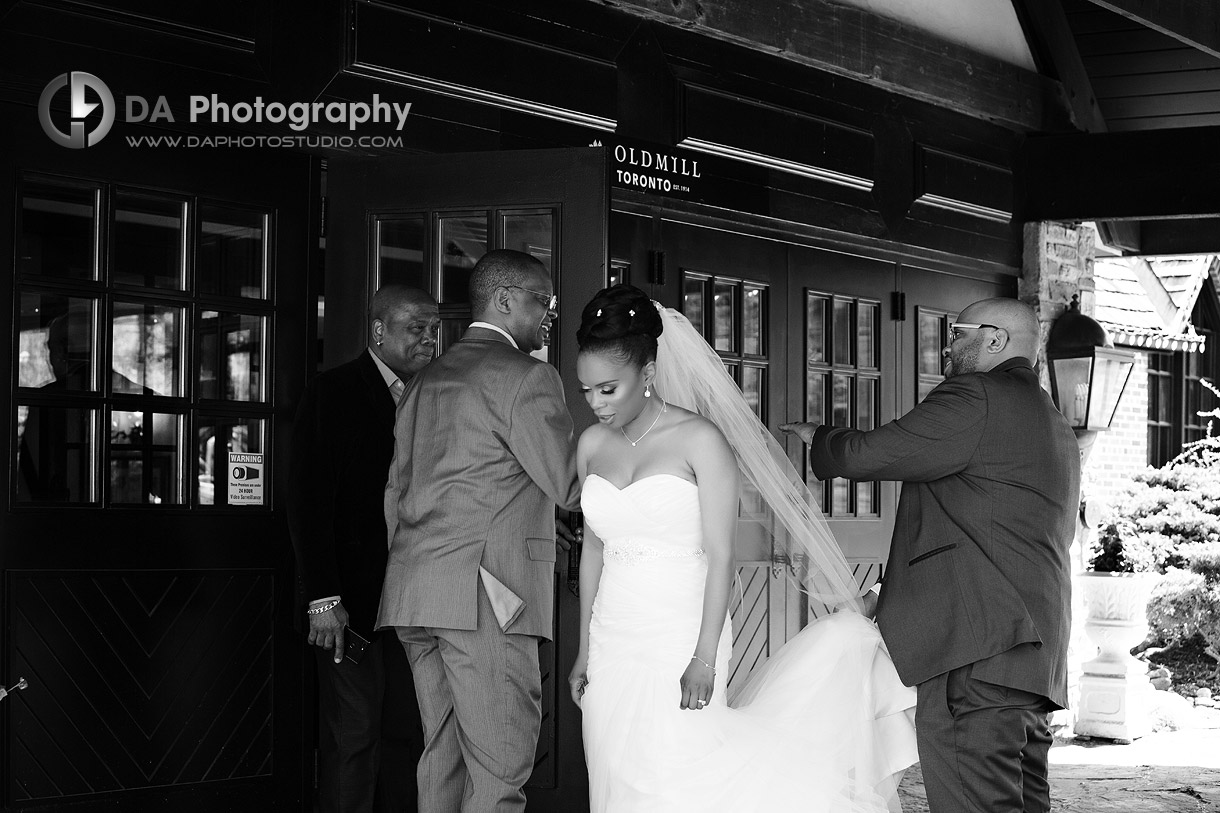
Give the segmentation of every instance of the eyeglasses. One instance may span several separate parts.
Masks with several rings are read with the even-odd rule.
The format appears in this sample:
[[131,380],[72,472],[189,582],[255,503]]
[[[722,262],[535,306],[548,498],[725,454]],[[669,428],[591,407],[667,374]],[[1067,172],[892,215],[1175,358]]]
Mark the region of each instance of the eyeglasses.
[[533,296],[538,302],[549,310],[557,310],[558,300],[557,296],[553,294],[549,295],[545,293],[536,291],[516,285],[508,285],[507,288],[514,288],[525,291]]
[[965,323],[955,322],[949,324],[949,338],[951,342],[954,341],[962,335],[962,331],[967,330],[973,330],[986,328],[997,329],[1001,329],[997,325],[981,323]]

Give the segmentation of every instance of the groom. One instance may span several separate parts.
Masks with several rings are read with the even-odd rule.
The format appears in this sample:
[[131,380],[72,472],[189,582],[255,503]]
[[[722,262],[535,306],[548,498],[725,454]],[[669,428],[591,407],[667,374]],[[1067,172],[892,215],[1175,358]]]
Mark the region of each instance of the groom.
[[478,261],[468,282],[474,321],[461,339],[411,381],[397,412],[394,455],[384,498],[390,549],[377,627],[394,627],[412,665],[426,744],[418,768],[420,813],[524,811],[523,786],[531,774],[542,717],[538,643],[552,636],[555,547],[555,505],[575,509],[580,495],[574,461],[573,428],[557,370],[528,354],[543,347],[557,308],[550,275],[538,260],[521,252],[496,249]]
[[951,327],[944,381],[908,414],[871,432],[792,423],[780,427],[811,444],[812,467],[817,478],[844,477],[861,480],[902,480],[903,485],[878,611],[878,623],[902,680],[917,687],[916,727],[920,760],[931,813],[970,811],[1042,813],[1050,809],[1047,760],[1051,740],[1046,713],[1067,705],[1066,654],[1070,623],[1070,577],[1068,552],[1075,530],[1080,474],[1079,452],[1071,429],[1041,388],[1033,368],[1039,341],[1038,321],[1029,307],[1015,299],[987,299],[968,306]]

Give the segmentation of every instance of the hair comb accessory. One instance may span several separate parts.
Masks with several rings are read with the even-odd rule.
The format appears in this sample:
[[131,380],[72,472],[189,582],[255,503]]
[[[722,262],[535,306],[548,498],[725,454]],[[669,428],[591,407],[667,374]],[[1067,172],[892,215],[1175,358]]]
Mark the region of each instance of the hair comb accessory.
[[636,313],[634,309],[630,309],[629,311],[629,315],[633,317],[635,314]]
[[602,316],[602,309],[599,308],[596,313],[597,318]]

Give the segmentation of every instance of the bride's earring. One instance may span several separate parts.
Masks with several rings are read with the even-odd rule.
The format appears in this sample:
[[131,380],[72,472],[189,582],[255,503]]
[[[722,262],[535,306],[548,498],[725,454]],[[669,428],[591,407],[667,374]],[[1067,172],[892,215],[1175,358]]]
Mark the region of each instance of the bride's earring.
[[645,398],[650,398],[651,396],[650,387],[651,386],[646,384],[644,395]]

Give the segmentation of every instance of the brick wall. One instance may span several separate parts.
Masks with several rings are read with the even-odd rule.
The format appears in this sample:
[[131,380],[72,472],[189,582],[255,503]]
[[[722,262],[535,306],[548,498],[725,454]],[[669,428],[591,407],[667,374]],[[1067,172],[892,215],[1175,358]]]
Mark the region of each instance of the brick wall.
[[1130,379],[1121,399],[1110,432],[1100,432],[1084,468],[1086,494],[1104,499],[1112,496],[1123,479],[1145,468],[1148,460],[1147,437],[1148,393],[1147,352],[1135,349],[1135,362]]

